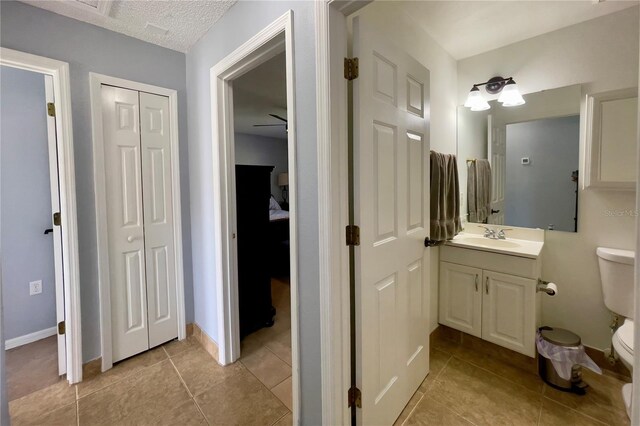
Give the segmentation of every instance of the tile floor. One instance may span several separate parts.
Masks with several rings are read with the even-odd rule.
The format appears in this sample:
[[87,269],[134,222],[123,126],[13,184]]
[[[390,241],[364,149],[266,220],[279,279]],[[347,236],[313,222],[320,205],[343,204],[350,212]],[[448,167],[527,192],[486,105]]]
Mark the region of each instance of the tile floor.
[[174,341],[119,363],[106,373],[89,374],[82,383],[71,387],[64,381],[60,380],[25,395],[18,395],[10,401],[10,412],[13,425],[205,425],[291,425],[291,353],[289,287],[284,281],[274,280],[272,284],[273,302],[277,312],[275,326],[260,330],[242,341],[242,356],[239,362],[227,367],[220,367],[192,336],[182,342]]
[[[248,336],[242,343],[242,357],[239,362],[224,368],[215,363],[194,338],[169,343],[118,364],[110,371],[90,377],[77,386],[69,387],[63,380],[10,401],[10,409],[13,425],[31,424],[42,425],[196,425],[291,425],[291,351],[288,285],[283,282],[273,281],[273,302],[277,310],[276,324]],[[558,391],[547,386],[534,373],[535,365],[529,358],[496,352],[478,339],[454,341],[436,333],[431,344],[431,374],[426,378],[397,421],[396,425],[629,425],[620,392],[623,381],[609,374],[600,376],[585,370],[585,379],[590,385],[586,396],[579,396]]]
[[14,400],[54,384],[61,380],[58,374],[57,336],[52,336],[32,343],[15,348],[6,351],[7,391],[9,400]]
[[466,345],[437,337],[431,340],[431,371],[396,422],[396,425],[561,425],[628,425],[629,421],[623,403],[620,391],[624,381],[607,373],[598,375],[588,370],[583,371],[585,380],[590,386],[585,397],[556,390],[543,383],[531,369],[517,367],[512,363],[493,354],[480,344]]

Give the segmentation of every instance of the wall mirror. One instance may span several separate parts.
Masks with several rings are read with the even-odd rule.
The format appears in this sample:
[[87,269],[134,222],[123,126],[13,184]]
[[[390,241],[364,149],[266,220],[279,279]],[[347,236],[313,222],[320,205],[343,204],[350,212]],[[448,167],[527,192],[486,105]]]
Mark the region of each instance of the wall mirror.
[[586,164],[589,169],[586,175],[586,187],[631,190],[635,189],[636,174],[637,170],[636,147],[638,108],[637,88],[626,89],[594,94],[587,96],[587,159]]
[[[525,95],[526,104],[514,107],[505,107],[496,101],[489,102],[490,109],[483,111],[473,111],[462,106],[458,107],[458,158],[461,195],[461,213],[470,222],[573,232],[577,232],[580,123],[581,85],[574,85]],[[487,181],[480,166],[487,159],[490,166],[490,177]],[[485,209],[475,209],[479,204],[486,205]]]

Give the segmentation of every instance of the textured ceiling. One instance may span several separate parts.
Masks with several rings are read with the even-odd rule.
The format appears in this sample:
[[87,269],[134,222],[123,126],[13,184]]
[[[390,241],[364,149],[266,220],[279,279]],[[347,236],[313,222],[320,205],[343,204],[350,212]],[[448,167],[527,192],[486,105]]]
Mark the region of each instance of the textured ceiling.
[[282,139],[287,139],[286,126],[264,127],[254,127],[254,124],[281,124],[280,120],[269,116],[269,114],[275,114],[283,117],[287,117],[286,80],[286,56],[283,52],[233,81],[234,115],[234,126],[236,132]]
[[572,1],[399,1],[395,4],[404,10],[408,16],[421,26],[448,52],[457,60],[469,57],[562,28],[638,5],[638,1],[612,1],[574,0]]
[[[54,1],[38,0],[21,0],[25,3],[85,22],[181,52],[187,52],[235,2],[235,0],[61,0]],[[147,28],[148,23],[157,28]]]

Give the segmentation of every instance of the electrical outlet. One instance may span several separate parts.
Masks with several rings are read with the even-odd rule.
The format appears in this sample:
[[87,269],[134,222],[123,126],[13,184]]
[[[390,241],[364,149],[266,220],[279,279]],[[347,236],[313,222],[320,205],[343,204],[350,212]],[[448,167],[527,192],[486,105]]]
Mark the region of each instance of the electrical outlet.
[[30,293],[28,293],[32,296],[33,295],[41,294],[42,292],[42,282],[43,281],[39,280],[37,281],[33,281],[29,283],[29,289]]

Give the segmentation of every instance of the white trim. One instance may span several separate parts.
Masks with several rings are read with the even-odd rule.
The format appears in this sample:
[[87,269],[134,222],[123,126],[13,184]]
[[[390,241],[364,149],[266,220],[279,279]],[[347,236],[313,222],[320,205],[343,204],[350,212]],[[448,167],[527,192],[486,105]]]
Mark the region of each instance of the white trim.
[[[343,240],[343,231],[348,224],[349,189],[348,184],[348,138],[346,121],[347,113],[347,83],[342,77],[343,58],[347,55],[346,19],[342,12],[326,2],[317,2],[316,6],[317,120],[319,234],[319,246],[320,262],[319,269],[322,381],[322,417],[325,424],[350,424],[351,413],[345,402],[350,384],[350,336],[349,251]],[[336,75],[340,78],[330,78]]]
[[57,335],[57,326],[53,327],[31,333],[25,335],[10,339],[5,340],[5,350],[11,349],[41,340],[48,337],[52,336]]
[[347,16],[367,5],[371,1],[333,0],[325,0],[316,3],[315,17],[316,33],[317,94],[316,98],[317,114],[318,180],[320,279],[319,289],[320,293],[322,381],[322,418],[324,424],[351,424],[351,413],[345,402],[351,382],[350,319],[350,290],[349,251],[344,242],[344,230],[349,222],[349,163],[347,118],[348,114],[347,84],[343,77],[343,58],[347,56]]
[[[640,351],[634,351],[633,365],[632,378],[631,414],[630,418],[632,426],[640,424]],[[636,215],[635,244],[636,249],[635,251],[634,274],[635,278],[634,289],[634,324],[640,324],[640,215]],[[636,188],[640,188],[640,126],[638,126],[636,161],[639,166],[636,173]],[[640,341],[640,326],[634,326],[634,341]],[[640,197],[636,191],[636,212],[640,211]],[[640,123],[640,107],[638,110],[638,123]],[[640,88],[640,75],[638,88]],[[640,89],[638,95],[640,100]]]
[[103,84],[169,97],[171,158],[174,225],[174,256],[176,268],[176,298],[177,306],[178,340],[186,339],[185,303],[184,294],[184,273],[182,247],[183,243],[182,233],[179,154],[178,108],[177,90],[175,90],[89,72],[90,80],[91,110],[94,168],[94,187],[96,206],[96,221],[99,288],[102,371],[106,371],[113,366],[112,355],[111,307],[108,244],[105,160],[104,150],[101,95],[101,88]]
[[214,198],[214,219],[215,233],[212,237],[215,242],[216,284],[217,298],[219,362],[224,365],[234,362],[240,357],[237,276],[237,251],[236,240],[231,237],[235,228],[235,169],[233,135],[232,80],[254,68],[282,51],[286,51],[286,66],[289,174],[290,198],[290,272],[291,304],[293,421],[299,425],[300,393],[299,338],[298,319],[298,256],[296,134],[293,30],[293,12],[289,10],[210,69],[213,158],[213,184],[219,195]]
[[[51,197],[51,213],[60,212],[60,195],[58,179],[58,163],[56,129],[56,121],[55,116],[46,116],[47,127],[49,172],[49,180]],[[61,227],[53,226],[52,231],[54,256],[55,290],[56,324],[65,321],[65,316],[64,307],[65,303],[64,296],[65,292],[64,287],[63,259],[62,242],[62,231]],[[58,346],[57,350],[58,354],[58,374],[61,376],[66,374],[67,363],[66,358],[66,336],[62,334],[57,337]],[[55,102],[53,77],[49,75],[44,75],[45,91],[45,101],[48,103]]]
[[63,261],[65,297],[66,350],[67,354],[67,380],[72,384],[82,381],[82,351],[79,262],[74,153],[69,67],[68,63],[5,48],[0,48],[0,64],[53,76],[56,117],[56,134],[58,146],[58,162],[60,197]]

